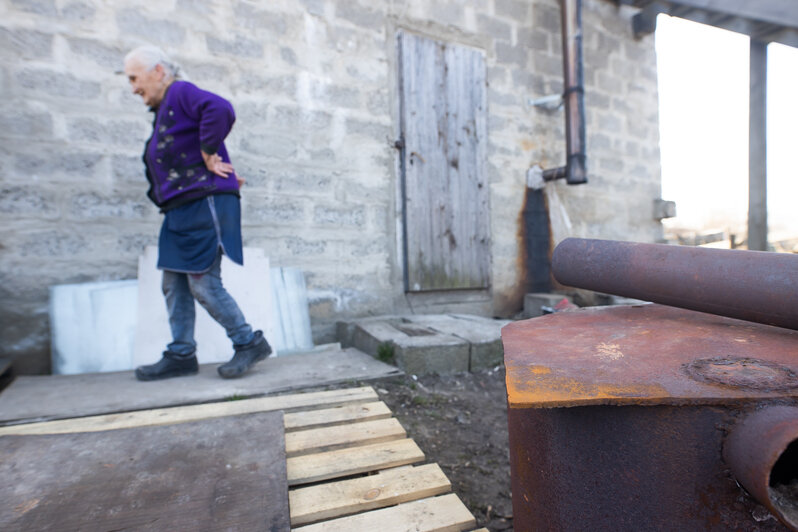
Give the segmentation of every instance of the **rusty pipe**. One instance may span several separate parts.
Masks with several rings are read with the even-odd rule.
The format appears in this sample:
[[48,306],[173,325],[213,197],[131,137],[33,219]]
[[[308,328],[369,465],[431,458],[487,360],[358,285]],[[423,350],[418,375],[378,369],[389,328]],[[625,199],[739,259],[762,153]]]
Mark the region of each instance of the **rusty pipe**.
[[751,495],[791,530],[798,531],[798,408],[789,406],[771,406],[750,414],[735,426],[729,434],[724,445],[723,456],[737,480]]
[[582,184],[587,182],[585,129],[583,55],[582,36],[582,0],[561,0],[561,28],[563,52],[565,120],[566,130],[566,144],[567,154],[566,167],[567,171],[566,180],[568,184]]
[[543,172],[543,181],[551,181],[564,178],[569,185],[587,183],[585,118],[584,101],[584,80],[582,30],[582,0],[560,0],[564,91],[563,96],[565,112],[566,146],[566,166],[548,169]]
[[730,250],[573,238],[563,240],[555,249],[552,258],[552,271],[556,280],[564,285],[644,300],[682,308],[798,330],[798,255],[738,250]]

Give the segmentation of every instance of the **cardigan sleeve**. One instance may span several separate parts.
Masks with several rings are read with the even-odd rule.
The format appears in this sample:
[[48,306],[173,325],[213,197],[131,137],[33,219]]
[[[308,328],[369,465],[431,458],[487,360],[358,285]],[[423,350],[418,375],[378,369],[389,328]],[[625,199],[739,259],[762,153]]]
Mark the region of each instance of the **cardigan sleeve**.
[[215,154],[231,130],[235,120],[235,115],[232,105],[225,99],[211,92],[202,90],[190,83],[184,82],[180,92],[180,102],[186,113],[199,123],[199,137],[201,150],[208,154]]

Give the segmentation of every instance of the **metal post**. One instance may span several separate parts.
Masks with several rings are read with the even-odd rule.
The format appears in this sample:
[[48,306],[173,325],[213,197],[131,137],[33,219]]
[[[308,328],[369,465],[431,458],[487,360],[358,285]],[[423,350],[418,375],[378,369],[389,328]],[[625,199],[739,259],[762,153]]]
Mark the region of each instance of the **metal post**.
[[748,222],[748,250],[764,251],[768,250],[767,231],[767,171],[766,167],[767,143],[766,137],[767,77],[767,43],[751,39],[750,44],[750,88],[749,111],[749,199]]

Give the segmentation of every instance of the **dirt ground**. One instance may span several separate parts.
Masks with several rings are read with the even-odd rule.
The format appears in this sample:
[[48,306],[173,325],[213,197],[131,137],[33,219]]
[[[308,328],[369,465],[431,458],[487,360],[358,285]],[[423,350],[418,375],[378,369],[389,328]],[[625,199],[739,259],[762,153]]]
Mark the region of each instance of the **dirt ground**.
[[402,377],[368,383],[376,389],[380,397],[390,408],[408,433],[425,453],[428,462],[438,463],[452,483],[452,488],[477,519],[477,527],[486,527],[492,531],[513,530],[511,501],[505,380],[504,367],[476,372],[438,376]]

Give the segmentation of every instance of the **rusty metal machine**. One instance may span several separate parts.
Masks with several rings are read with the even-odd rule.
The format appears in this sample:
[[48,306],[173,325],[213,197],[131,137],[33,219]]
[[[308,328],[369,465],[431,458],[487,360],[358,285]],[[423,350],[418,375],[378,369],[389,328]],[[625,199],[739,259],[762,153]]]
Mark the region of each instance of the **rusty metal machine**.
[[568,238],[553,252],[552,269],[557,280],[566,285],[651,301],[656,304],[588,308],[548,315],[507,325],[502,332],[506,362],[514,530],[676,530],[798,530],[798,256]]

